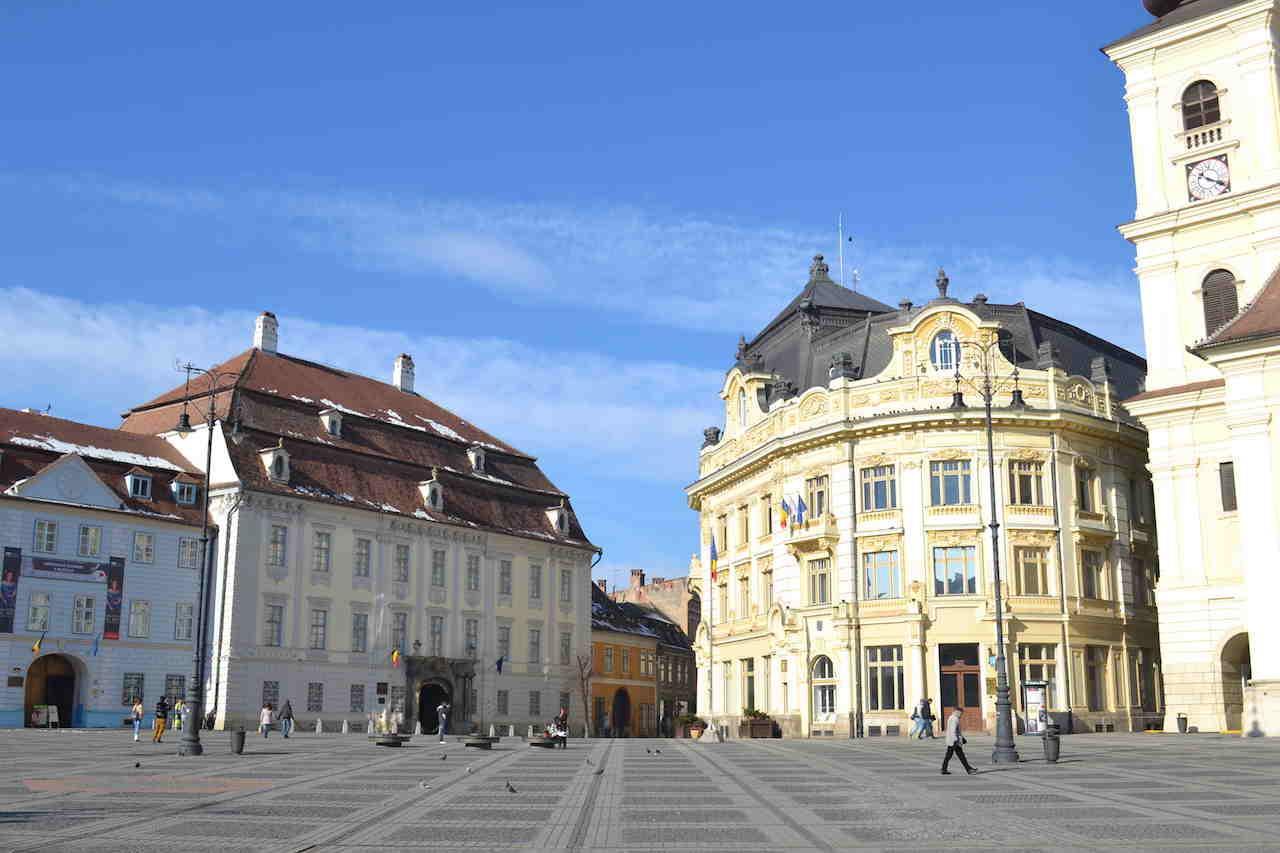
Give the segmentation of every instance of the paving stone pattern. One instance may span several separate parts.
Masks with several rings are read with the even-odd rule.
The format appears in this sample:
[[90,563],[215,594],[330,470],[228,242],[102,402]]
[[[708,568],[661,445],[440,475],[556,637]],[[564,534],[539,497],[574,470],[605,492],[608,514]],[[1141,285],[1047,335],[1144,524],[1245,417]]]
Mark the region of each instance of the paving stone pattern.
[[[940,743],[897,739],[699,743],[671,740],[574,740],[563,752],[532,749],[519,739],[506,739],[488,753],[420,737],[401,749],[378,749],[361,736],[301,734],[289,739],[250,740],[245,755],[231,755],[227,734],[210,734],[202,758],[179,758],[173,745],[134,744],[126,731],[0,731],[6,773],[0,779],[0,852],[217,853],[299,851],[578,849],[583,850],[1002,850],[1280,850],[1280,740],[1250,740],[1212,735],[1082,735],[1063,738],[1063,762],[1047,766],[1036,739],[1019,739],[1023,762],[1015,767],[980,764],[981,775],[939,777]],[[971,737],[970,758],[990,755],[990,739]]]

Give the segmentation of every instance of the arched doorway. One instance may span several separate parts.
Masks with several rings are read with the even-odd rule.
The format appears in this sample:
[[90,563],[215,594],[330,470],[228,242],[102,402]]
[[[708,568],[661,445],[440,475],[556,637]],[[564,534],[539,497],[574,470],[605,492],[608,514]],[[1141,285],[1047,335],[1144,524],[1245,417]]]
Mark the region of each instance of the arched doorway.
[[[442,682],[434,681],[423,685],[419,691],[418,702],[419,719],[424,733],[438,734],[439,725],[438,721],[437,708],[442,702],[448,702],[452,705],[450,686]],[[448,720],[445,727],[449,726],[452,720]]]
[[811,667],[812,701],[813,721],[827,723],[834,721],[836,714],[835,700],[836,696],[836,680],[834,667],[829,657],[822,655],[815,658]]
[[1239,731],[1242,725],[1244,688],[1251,676],[1250,669],[1250,653],[1247,633],[1241,633],[1232,637],[1223,647],[1221,654],[1221,680],[1222,688],[1224,729],[1231,731]]
[[76,673],[72,659],[60,654],[49,654],[36,659],[28,669],[25,684],[24,718],[26,726],[33,726],[33,710],[38,706],[53,706],[57,708],[59,727],[72,727],[77,694]]
[[624,687],[615,692],[613,700],[611,719],[612,734],[616,737],[626,736],[631,717],[631,705],[629,695]]

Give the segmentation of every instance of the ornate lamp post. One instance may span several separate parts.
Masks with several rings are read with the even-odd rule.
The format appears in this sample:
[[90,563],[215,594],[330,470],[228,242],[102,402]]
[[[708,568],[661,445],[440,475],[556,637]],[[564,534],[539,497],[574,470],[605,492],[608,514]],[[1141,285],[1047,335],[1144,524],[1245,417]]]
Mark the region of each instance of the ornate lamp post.
[[207,378],[209,388],[205,416],[207,435],[203,485],[197,606],[196,631],[194,646],[192,677],[188,685],[185,712],[188,718],[184,721],[183,736],[178,745],[178,755],[200,756],[204,752],[199,733],[204,716],[202,712],[205,645],[207,630],[208,609],[205,604],[206,577],[208,566],[208,527],[213,429],[216,419],[214,400],[220,378],[234,374],[215,373],[186,363],[178,367],[186,372],[188,393],[184,397],[183,409],[175,430],[181,433],[189,433],[192,429],[188,412],[190,378],[193,373],[202,374]]
[[[1001,376],[998,365],[1000,336],[994,335],[978,341],[956,341],[954,347],[956,388],[951,407],[955,409],[966,408],[961,389],[962,382],[977,392],[984,402],[989,482],[990,519],[996,615],[996,672],[997,676],[996,709],[996,739],[991,762],[998,764],[1019,762],[1019,758],[1013,736],[1014,732],[1003,627],[1003,601],[1000,556],[992,414],[993,400],[997,394],[1012,389],[1010,409],[1026,409],[1019,383],[1019,371],[1015,365],[1010,373]],[[963,375],[961,370],[966,352],[977,374],[971,377]]]

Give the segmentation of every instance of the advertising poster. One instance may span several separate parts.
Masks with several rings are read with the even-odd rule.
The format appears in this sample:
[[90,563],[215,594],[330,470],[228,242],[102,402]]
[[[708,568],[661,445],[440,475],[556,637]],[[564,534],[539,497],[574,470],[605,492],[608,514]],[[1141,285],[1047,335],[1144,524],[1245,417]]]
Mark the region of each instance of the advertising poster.
[[106,574],[106,603],[102,639],[118,640],[120,636],[121,611],[123,596],[124,557],[111,557],[107,565]]
[[1047,715],[1046,700],[1046,682],[1024,682],[1024,707],[1026,711],[1025,726],[1025,734],[1043,734]]
[[21,549],[13,547],[4,547],[3,563],[0,569],[0,633],[13,633],[16,608],[18,582],[21,575]]
[[34,577],[59,580],[75,580],[97,582],[105,582],[107,575],[107,564],[96,561],[92,562],[32,557],[29,574]]

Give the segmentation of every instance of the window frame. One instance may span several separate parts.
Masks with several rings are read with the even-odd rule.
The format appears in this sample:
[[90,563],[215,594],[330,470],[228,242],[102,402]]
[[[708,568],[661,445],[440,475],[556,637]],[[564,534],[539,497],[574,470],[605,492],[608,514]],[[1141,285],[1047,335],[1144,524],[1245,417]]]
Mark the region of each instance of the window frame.
[[[972,464],[970,458],[949,460],[930,460],[930,488],[931,506],[973,506],[972,481]],[[948,486],[953,482],[956,500],[950,500]]]
[[135,700],[140,702],[145,695],[145,672],[124,672],[122,676],[122,695],[121,706],[132,706]]
[[497,628],[496,640],[499,657],[507,660],[511,660],[511,626],[500,624]]
[[[42,590],[33,590],[30,594],[28,600],[27,624],[26,631],[48,631],[50,626],[52,593]],[[37,605],[37,597],[43,602]]]
[[269,533],[267,545],[268,549],[267,560],[268,565],[279,567],[285,566],[287,561],[288,529],[285,525],[272,524]]
[[332,567],[332,535],[331,531],[315,530],[313,534],[313,559],[311,568],[312,572],[329,573]]
[[353,550],[353,577],[362,578],[367,578],[371,576],[372,554],[372,540],[366,537],[356,537]]
[[1213,81],[1201,79],[1193,82],[1184,89],[1179,100],[1179,105],[1183,126],[1183,131],[1187,132],[1218,123],[1222,121],[1220,90]]
[[815,605],[830,604],[832,592],[831,585],[831,562],[829,558],[818,558],[806,560],[806,572],[808,577],[809,605]]
[[1024,506],[1045,506],[1043,489],[1044,477],[1044,462],[1039,460],[1010,460],[1008,465],[1009,493],[1008,501],[1011,505]]
[[541,664],[541,628],[530,627],[528,630],[528,663],[533,664]]
[[499,596],[511,597],[513,593],[513,561],[509,559],[499,560]]
[[174,485],[175,500],[178,504],[186,506],[192,506],[197,503],[199,487],[195,484],[178,481]]
[[867,466],[860,469],[860,481],[862,488],[862,512],[872,512],[899,509],[896,482],[896,463],[887,465]]
[[[905,674],[903,658],[903,647],[898,645],[867,646],[866,654],[867,708],[872,711],[905,711]],[[887,685],[892,696],[885,698],[886,676],[888,680]]]
[[[174,640],[181,642],[190,642],[194,635],[194,604],[190,602],[175,602],[174,617]],[[185,626],[185,631],[179,630]],[[185,615],[183,615],[185,607]]]
[[[862,556],[864,583],[864,600],[886,600],[903,598],[903,593],[899,552],[895,550],[881,550],[883,551],[864,552]],[[888,572],[887,586],[893,587],[887,595],[885,590],[880,589],[882,573]]]
[[56,554],[58,542],[58,521],[50,519],[36,519],[34,523],[33,542],[33,552],[43,554]]
[[431,644],[430,649],[431,655],[437,657],[442,657],[444,653],[446,624],[445,623],[445,615],[436,613],[430,615],[429,626],[429,639]]
[[830,477],[826,473],[805,479],[805,490],[808,501],[808,509],[806,517],[816,521],[821,519],[827,514],[829,507],[827,500],[830,489]]
[[[127,638],[149,639],[151,630],[151,601],[144,599],[130,599],[127,623]],[[141,614],[141,619],[144,623],[144,631],[140,632],[135,628],[135,619],[137,614]]]
[[443,549],[432,549],[431,577],[431,585],[437,588],[444,589],[447,585],[447,551]]
[[280,603],[268,602],[264,604],[263,623],[263,645],[269,647],[281,647],[283,643],[284,611],[285,605]]
[[177,562],[178,568],[192,570],[200,569],[200,539],[189,537],[180,537],[178,544],[178,557]]
[[[101,548],[103,527],[99,525],[89,525],[81,524],[78,531],[77,544],[77,554],[81,557],[96,557],[101,555]],[[85,549],[86,534],[91,532],[97,535],[91,537],[93,541],[91,549]]]
[[412,554],[410,546],[404,543],[395,543],[393,554],[393,565],[395,572],[395,581],[401,583],[409,583],[412,569]]
[[134,531],[131,556],[134,563],[153,565],[155,561],[155,534],[144,531]]
[[477,554],[468,554],[466,558],[465,581],[465,588],[467,592],[481,592],[481,557]]
[[[932,551],[934,590],[935,597],[950,596],[976,595],[981,593],[978,584],[977,549],[976,545],[961,545],[957,546],[933,546]],[[953,576],[950,571],[957,565],[958,560],[963,569],[961,580],[961,591],[956,592],[951,590]],[[944,574],[939,576],[939,559],[941,555]]]
[[327,649],[327,619],[329,612],[327,608],[314,607],[310,609],[310,617],[308,625],[308,650],[323,651]]
[[82,594],[74,596],[72,618],[72,634],[91,635],[96,633],[96,597]]
[[392,610],[391,615],[391,644],[393,649],[398,649],[403,653],[407,651],[408,636],[409,632],[408,618],[409,614],[401,610]]
[[148,501],[152,500],[153,488],[152,476],[141,474],[128,474],[129,486],[129,495],[131,499]]
[[1219,463],[1218,469],[1219,479],[1220,503],[1223,513],[1233,513],[1238,512],[1238,495],[1236,479],[1234,471],[1234,460]]
[[530,562],[529,571],[529,596],[530,600],[542,601],[542,564],[537,562]]
[[934,370],[941,372],[954,372],[959,366],[961,349],[959,340],[951,329],[942,329],[934,335],[929,344],[929,354],[930,362]]
[[[1080,596],[1086,599],[1102,601],[1109,600],[1106,587],[1106,579],[1108,562],[1106,553],[1102,549],[1093,547],[1081,547],[1080,552],[1080,565],[1081,581]],[[1089,555],[1097,555],[1098,559],[1096,565],[1091,565]]]
[[[1052,595],[1050,588],[1051,573],[1049,569],[1049,550],[1043,546],[1014,546],[1013,559],[1017,584],[1017,594],[1024,596],[1045,596]],[[1027,583],[1027,572],[1029,568],[1036,571],[1036,592],[1029,588],[1033,585]]]
[[358,654],[368,653],[368,614],[364,612],[353,612],[351,626],[351,652]]

